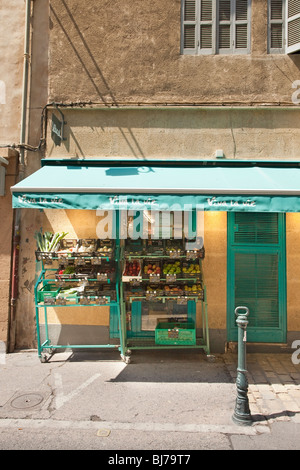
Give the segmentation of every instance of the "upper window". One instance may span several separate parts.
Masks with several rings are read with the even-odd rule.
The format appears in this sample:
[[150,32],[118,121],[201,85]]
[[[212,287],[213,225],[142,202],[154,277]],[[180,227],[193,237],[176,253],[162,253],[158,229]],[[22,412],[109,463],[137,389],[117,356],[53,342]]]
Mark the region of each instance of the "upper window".
[[300,0],[287,0],[287,10],[286,15],[287,15],[286,50],[287,53],[295,52],[300,50]]
[[182,0],[182,52],[185,54],[215,54],[250,53],[250,10],[251,0]]
[[284,0],[269,0],[268,5],[268,49],[270,53],[283,53],[285,45],[285,20],[284,22],[285,14],[285,9]]
[[298,52],[300,49],[300,0],[268,0],[268,51],[271,53],[289,53]]

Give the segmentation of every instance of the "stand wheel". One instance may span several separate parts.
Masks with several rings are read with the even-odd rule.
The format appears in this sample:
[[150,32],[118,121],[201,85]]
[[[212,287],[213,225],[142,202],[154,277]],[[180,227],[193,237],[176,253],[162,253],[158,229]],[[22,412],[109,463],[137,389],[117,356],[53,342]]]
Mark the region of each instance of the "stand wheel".
[[41,363],[47,363],[48,361],[48,356],[45,354],[41,354],[41,355],[40,359]]
[[208,354],[206,357],[206,359],[207,361],[212,363],[215,362],[216,362],[216,357],[214,355]]
[[125,355],[121,355],[121,357],[124,363],[125,362],[127,364],[129,364],[131,362],[131,358],[129,356]]

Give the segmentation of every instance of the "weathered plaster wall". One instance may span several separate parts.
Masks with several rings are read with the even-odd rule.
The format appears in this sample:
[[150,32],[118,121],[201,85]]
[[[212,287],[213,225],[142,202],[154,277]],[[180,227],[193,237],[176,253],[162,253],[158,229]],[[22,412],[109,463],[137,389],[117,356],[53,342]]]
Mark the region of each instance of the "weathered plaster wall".
[[23,57],[25,10],[23,0],[12,0],[8,2],[5,0],[0,0],[0,21],[1,25],[0,34],[0,55],[1,59],[0,66],[0,79],[2,83],[0,98],[0,145],[19,143],[21,109],[22,87]]
[[11,261],[13,216],[13,212],[11,206],[10,186],[15,183],[16,175],[16,157],[11,156],[8,160],[10,164],[6,167],[5,188],[5,195],[0,197],[0,210],[1,220],[0,243],[0,341],[7,342],[7,336],[9,324],[10,296],[11,286],[10,278],[11,274]]
[[286,215],[286,234],[287,256],[287,315],[288,323],[287,325],[288,331],[300,331],[300,312],[299,308],[300,302],[300,231],[300,214],[290,214],[292,213]]
[[[24,0],[13,0],[9,2],[0,0],[0,55],[1,59],[0,66],[0,145],[4,146],[19,142],[22,89],[23,51],[24,29]],[[11,268],[12,234],[13,214],[11,203],[10,186],[15,183],[16,175],[16,154],[6,148],[1,148],[0,155],[8,160],[9,164],[6,168],[6,180],[5,195],[0,197],[0,214],[1,220],[0,243],[0,340],[7,344],[9,323],[11,280],[10,282]]]
[[[35,265],[35,245],[34,234],[42,225],[41,213],[39,211],[21,210],[20,231],[20,257],[19,280],[19,295],[15,317],[12,322],[11,341],[11,348],[34,347],[36,335],[34,301]],[[30,81],[30,92],[28,98],[28,143],[35,148],[39,145],[41,134],[41,117],[42,111],[48,100],[48,46],[49,12],[48,0],[35,0],[32,4],[31,27],[31,36]],[[31,152],[25,151],[25,177],[40,168],[40,159],[43,154],[39,151]],[[20,59],[23,64],[23,53]],[[18,2],[24,4],[23,0]],[[20,30],[24,33],[22,26]]]
[[[223,149],[226,158],[262,160],[271,159],[300,159],[300,107],[291,110],[219,109],[180,108],[174,109],[94,109],[62,109],[67,123],[64,130],[65,141],[57,147],[51,138],[51,113],[49,112],[47,143],[47,158],[95,158],[170,159],[214,159],[216,149]],[[56,110],[56,116],[60,117]]]
[[254,104],[259,103],[286,103],[291,104],[292,82],[300,78],[300,55],[267,55],[267,2],[263,0],[252,0],[251,54],[245,55],[185,56],[180,54],[180,0],[155,0],[148,2],[137,0],[133,3],[122,0],[112,2],[108,0],[83,2],[79,0],[51,0],[50,13],[50,49],[49,90],[50,100],[67,102],[90,101],[101,104],[146,103],[205,103],[209,104],[232,103]]
[[[238,104],[245,105],[292,105],[293,82],[300,78],[300,56],[280,54],[274,55],[267,54],[267,1],[252,0],[251,35],[251,55],[211,55],[193,56],[180,54],[180,0],[154,1],[150,3],[139,0],[134,3],[120,0],[114,2],[90,0],[87,5],[78,0],[50,0],[50,29],[49,100],[66,103],[89,102],[103,106],[167,104],[206,105]],[[264,159],[299,159],[300,138],[298,105],[293,106],[298,111],[258,110],[198,110],[187,109],[173,110],[111,110],[104,112],[95,110],[69,111],[65,109],[67,125],[65,131],[66,142],[55,148],[48,133],[47,156],[62,158],[66,157],[89,158],[97,157],[140,158],[213,158],[216,149],[222,148],[227,158]]]

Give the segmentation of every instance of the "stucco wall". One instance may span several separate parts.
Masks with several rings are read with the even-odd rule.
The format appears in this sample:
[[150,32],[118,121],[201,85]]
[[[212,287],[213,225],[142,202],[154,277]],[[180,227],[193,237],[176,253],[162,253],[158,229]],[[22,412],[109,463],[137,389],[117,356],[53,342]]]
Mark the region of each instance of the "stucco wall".
[[9,165],[4,168],[6,168],[5,187],[5,195],[0,197],[0,210],[1,220],[0,243],[0,341],[7,342],[7,335],[9,324],[9,319],[11,283],[11,255],[12,245],[13,223],[13,213],[11,206],[10,186],[15,183],[16,175],[16,158],[12,156],[9,159]]
[[[214,159],[216,149],[223,149],[226,158],[262,160],[275,159],[300,159],[300,106],[291,110],[260,109],[201,109],[197,108],[157,109],[105,109],[62,109],[67,123],[64,130],[65,141],[57,147],[51,138],[51,112],[49,112],[47,143],[47,158],[96,158],[169,159]],[[57,117],[61,118],[56,110],[54,111]]]
[[[0,0],[0,54],[1,58],[0,65],[0,145],[4,146],[19,142],[22,88],[23,52],[25,9],[23,0],[13,0],[9,2]],[[11,259],[13,224],[13,214],[11,203],[10,186],[15,183],[16,173],[16,160],[15,153],[2,147],[0,155],[8,160],[9,164],[6,168],[5,195],[0,197],[0,214],[1,220],[0,243],[0,340],[7,344],[9,322],[11,282]]]
[[[264,159],[299,159],[300,138],[298,105],[293,104],[294,82],[300,78],[300,55],[267,54],[267,1],[252,0],[251,31],[251,53],[246,55],[211,55],[193,56],[180,54],[180,0],[153,1],[149,3],[139,0],[134,3],[122,0],[110,1],[90,0],[87,4],[77,0],[50,0],[49,82],[49,100],[68,104],[82,102],[95,106],[154,105],[209,105],[234,104],[252,106],[264,104],[276,106],[273,110],[188,109],[172,110],[110,110],[106,112],[86,110],[79,111],[64,109],[67,123],[65,130],[66,141],[59,147],[55,147],[48,132],[47,156],[62,158],[66,157],[87,158],[99,157],[138,158],[213,158],[216,149],[222,148],[227,158]],[[296,111],[278,111],[278,104],[292,106]]]
[[[12,329],[10,337],[11,348],[34,347],[36,335],[35,322],[34,299],[35,267],[35,258],[34,253],[35,247],[34,232],[42,227],[41,215],[40,211],[33,211],[21,210],[20,231],[20,242],[19,283],[19,294],[15,316],[12,320]],[[29,78],[29,85],[27,124],[28,128],[27,137],[27,143],[34,147],[38,147],[41,136],[41,117],[42,111],[48,100],[48,46],[49,12],[48,0],[36,0],[32,3],[31,22],[31,32],[30,36],[31,42]],[[25,151],[25,165],[24,178],[40,168],[40,160],[43,153],[39,151],[30,152]],[[24,12],[19,11],[23,18],[14,27],[24,39]],[[21,56],[17,59],[23,68],[23,41],[22,43]],[[21,0],[14,2],[23,8],[25,2]],[[19,143],[19,131],[15,140]]]
[[23,55],[25,11],[24,0],[12,0],[8,2],[4,0],[0,0],[0,21],[1,25],[0,34],[0,55],[1,59],[0,66],[0,80],[3,82],[0,103],[0,144],[10,144],[19,142],[22,89]]
[[300,55],[267,55],[267,1],[252,0],[251,35],[251,55],[233,55],[189,56],[180,54],[180,0],[171,0],[146,2],[142,0],[131,1],[117,0],[113,2],[108,0],[83,2],[79,0],[51,0],[50,13],[50,63],[49,88],[50,100],[67,102],[90,101],[101,104],[148,103],[187,103],[191,104],[208,103],[242,103],[246,104],[259,103],[286,103],[291,104],[292,82],[300,78]]
[[300,214],[286,214],[286,234],[287,256],[287,318],[288,322],[287,325],[288,331],[300,331],[300,311],[299,307],[300,303],[300,229]]

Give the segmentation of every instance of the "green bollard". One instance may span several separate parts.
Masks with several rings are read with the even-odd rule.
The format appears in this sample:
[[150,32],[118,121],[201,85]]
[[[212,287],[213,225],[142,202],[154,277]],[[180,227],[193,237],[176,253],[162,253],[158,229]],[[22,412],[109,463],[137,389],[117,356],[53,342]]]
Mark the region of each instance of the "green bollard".
[[236,385],[237,387],[237,395],[235,409],[232,418],[235,423],[239,425],[252,425],[253,421],[250,413],[248,395],[248,384],[246,366],[246,328],[248,324],[247,317],[249,313],[249,308],[242,306],[235,308],[236,321],[238,328],[238,361]]

